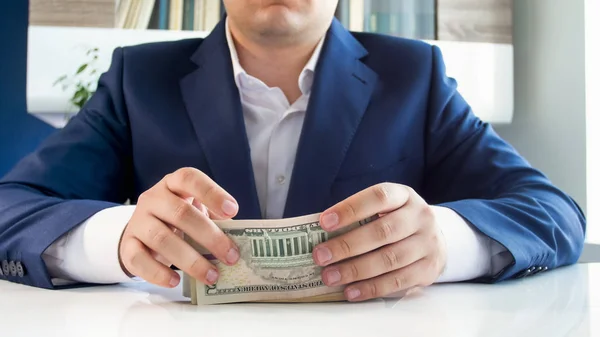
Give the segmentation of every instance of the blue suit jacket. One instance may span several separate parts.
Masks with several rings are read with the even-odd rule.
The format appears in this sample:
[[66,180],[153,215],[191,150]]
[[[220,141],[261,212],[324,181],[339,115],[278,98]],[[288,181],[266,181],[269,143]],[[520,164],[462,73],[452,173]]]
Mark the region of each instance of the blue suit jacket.
[[[585,218],[577,205],[538,171],[534,169],[487,125],[478,119],[456,89],[455,81],[446,77],[442,56],[437,48],[421,42],[371,34],[350,34],[335,19],[328,33],[316,71],[315,81],[299,145],[284,216],[289,217],[318,212],[367,187],[385,181],[411,185],[427,202],[452,208],[484,233],[506,247],[514,257],[514,263],[485,281],[497,281],[517,276],[531,266],[546,266],[552,268],[576,262],[584,242]],[[136,199],[165,175],[182,167],[195,167],[206,173],[238,200],[240,207],[238,218],[260,218],[260,208],[256,192],[239,94],[235,83],[222,21],[208,38],[149,44],[115,50],[110,70],[101,76],[97,92],[77,116],[48,139],[38,150],[22,160],[0,183],[0,261],[14,262],[25,269],[21,276],[4,275],[8,280],[40,287],[53,288],[40,254],[53,242],[99,210]]]

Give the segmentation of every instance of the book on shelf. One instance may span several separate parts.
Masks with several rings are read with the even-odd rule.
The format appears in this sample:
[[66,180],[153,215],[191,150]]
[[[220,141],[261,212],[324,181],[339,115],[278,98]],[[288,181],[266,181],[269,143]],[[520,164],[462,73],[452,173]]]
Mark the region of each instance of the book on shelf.
[[[173,30],[182,30],[211,31],[221,19],[224,13],[224,9],[221,0],[154,0],[152,12],[148,27],[150,29]],[[124,1],[132,1],[130,0],[121,0]]]
[[168,29],[169,21],[169,11],[170,7],[169,0],[159,0],[159,5],[157,9],[154,10],[158,11],[158,13],[157,18],[158,16],[158,22],[156,28],[165,30]]
[[115,24],[114,28],[131,29],[148,29],[155,5],[155,0],[119,0],[116,4]]
[[207,0],[195,0],[194,7],[196,9],[194,12],[194,16],[193,29],[199,31],[203,31],[205,26],[205,1]]
[[182,29],[185,30],[194,30],[195,8],[195,0],[184,0],[183,9],[183,24]]
[[217,25],[221,18],[221,0],[205,0],[204,3],[205,4],[204,11],[205,15],[204,22],[204,31],[210,31]]
[[349,3],[347,4],[348,8],[348,24],[347,28],[352,31],[361,32],[365,30],[365,0],[348,0]]
[[183,24],[183,15],[184,13],[183,0],[170,0],[169,23],[169,30],[182,30]]
[[344,27],[349,27],[350,17],[350,13],[349,0],[339,0],[338,6],[335,13],[335,17],[341,22]]

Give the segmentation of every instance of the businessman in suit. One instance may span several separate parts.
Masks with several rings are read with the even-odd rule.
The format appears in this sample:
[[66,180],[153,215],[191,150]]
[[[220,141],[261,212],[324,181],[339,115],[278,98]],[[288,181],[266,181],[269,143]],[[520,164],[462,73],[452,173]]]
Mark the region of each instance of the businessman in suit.
[[478,119],[457,91],[455,81],[447,77],[440,49],[421,42],[372,34],[347,32],[333,16],[337,0],[224,0],[228,15],[207,38],[141,45],[115,49],[110,69],[102,76],[96,93],[76,117],[20,162],[0,183],[0,259],[5,280],[51,289],[66,284],[125,282],[136,276],[163,287],[175,287],[181,279],[169,266],[176,266],[208,285],[217,281],[218,270],[183,241],[180,233],[187,233],[226,265],[238,263],[239,249],[211,220],[220,219],[250,219],[290,217],[320,212],[323,229],[331,231],[376,214],[377,220],[317,246],[312,253],[316,264],[323,266],[322,276],[326,285],[344,285],[347,300],[360,301],[438,282],[469,281],[495,282],[534,274],[576,262],[582,250],[586,221],[577,204],[522,158],[486,124]]

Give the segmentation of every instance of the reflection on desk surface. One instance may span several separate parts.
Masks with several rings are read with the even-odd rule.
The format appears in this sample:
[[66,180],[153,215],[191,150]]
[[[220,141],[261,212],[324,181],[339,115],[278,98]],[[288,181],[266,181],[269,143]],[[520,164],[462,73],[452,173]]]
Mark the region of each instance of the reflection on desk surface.
[[286,304],[230,304],[198,307],[190,304],[188,299],[181,296],[181,289],[162,289],[142,282],[129,284],[65,290],[44,290],[0,281],[0,297],[5,305],[0,307],[0,323],[4,336],[146,336],[168,336],[182,334],[197,336],[322,336],[377,336],[381,335],[412,336],[592,336],[600,332],[593,330],[595,320],[600,321],[600,264],[580,264],[544,273],[534,277],[489,285],[468,283],[435,285],[400,299],[383,299],[360,303]]

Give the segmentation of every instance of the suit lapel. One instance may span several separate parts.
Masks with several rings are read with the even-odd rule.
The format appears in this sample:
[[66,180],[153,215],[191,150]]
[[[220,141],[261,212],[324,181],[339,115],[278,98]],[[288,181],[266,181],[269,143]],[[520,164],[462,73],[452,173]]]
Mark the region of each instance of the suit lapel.
[[257,219],[261,217],[259,201],[257,196],[249,148],[238,89],[235,84],[230,55],[225,35],[225,25],[223,19],[214,30],[202,43],[191,59],[200,66],[181,80],[180,84],[184,102],[186,109],[215,181],[235,198],[240,206],[239,212],[236,218],[247,219]]
[[347,151],[369,102],[378,77],[373,71],[359,60],[367,54],[365,48],[335,19],[328,32],[320,60],[315,72],[315,79],[298,149],[284,216],[290,217],[322,211],[327,207],[326,203],[334,180],[344,160]]

